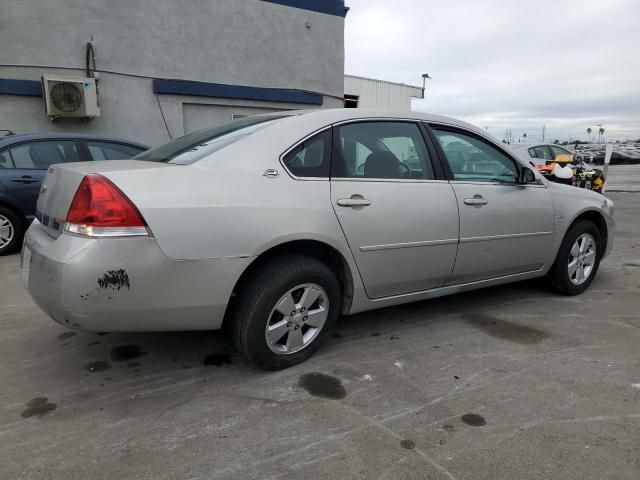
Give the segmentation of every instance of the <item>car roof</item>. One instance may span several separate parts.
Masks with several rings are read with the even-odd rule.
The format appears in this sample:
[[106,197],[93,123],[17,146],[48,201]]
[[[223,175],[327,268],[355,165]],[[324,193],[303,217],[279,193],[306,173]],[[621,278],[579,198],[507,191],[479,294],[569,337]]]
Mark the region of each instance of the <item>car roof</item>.
[[484,130],[466,122],[445,116],[423,112],[392,111],[379,109],[365,109],[333,108],[331,109],[299,110],[258,115],[260,116],[285,117],[279,127],[275,125],[269,128],[274,132],[281,128],[286,129],[290,126],[294,127],[304,125],[314,125],[318,128],[329,125],[347,121],[368,120],[407,120],[428,122],[457,127],[471,131],[496,143],[501,143],[498,139]]
[[544,146],[553,147],[557,147],[562,148],[566,150],[568,145],[562,145],[543,143],[517,143],[513,144],[513,142],[510,146],[510,147],[515,149],[528,148]]
[[40,140],[89,140],[102,141],[125,144],[145,149],[149,149],[150,147],[142,143],[134,141],[96,134],[74,133],[33,133],[29,134],[12,134],[0,138],[0,148],[18,143]]
[[429,122],[448,124],[454,126],[458,126],[480,132],[485,132],[485,131],[471,124],[450,117],[423,112],[389,111],[390,110],[359,108],[355,109],[341,108],[334,108],[332,109],[300,110],[301,111],[286,112],[293,115],[311,115],[321,117],[325,117],[328,122],[337,122],[350,120],[379,118],[384,119],[389,118],[398,119],[419,120]]

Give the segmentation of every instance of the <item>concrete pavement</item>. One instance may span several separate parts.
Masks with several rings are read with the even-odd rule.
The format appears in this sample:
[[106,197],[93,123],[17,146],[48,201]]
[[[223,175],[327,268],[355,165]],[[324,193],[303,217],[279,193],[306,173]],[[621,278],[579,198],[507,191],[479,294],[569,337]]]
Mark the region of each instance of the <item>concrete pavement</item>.
[[619,225],[614,253],[604,262],[591,290],[579,297],[560,297],[533,283],[500,287],[343,318],[332,339],[310,361],[284,372],[266,373],[252,368],[234,352],[228,339],[221,333],[107,334],[73,333],[48,320],[30,300],[18,277],[18,255],[0,259],[0,479],[345,479],[624,479],[640,479],[640,222],[637,217],[638,194],[613,193]]

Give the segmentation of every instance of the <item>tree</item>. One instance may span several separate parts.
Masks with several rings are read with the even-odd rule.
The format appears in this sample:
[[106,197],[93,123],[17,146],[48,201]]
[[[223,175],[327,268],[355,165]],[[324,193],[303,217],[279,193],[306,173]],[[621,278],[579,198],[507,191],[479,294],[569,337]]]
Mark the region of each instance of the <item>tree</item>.
[[526,143],[527,135],[527,133],[523,133],[524,142]]
[[599,142],[602,143],[604,134],[605,133],[605,129],[601,127],[599,130]]

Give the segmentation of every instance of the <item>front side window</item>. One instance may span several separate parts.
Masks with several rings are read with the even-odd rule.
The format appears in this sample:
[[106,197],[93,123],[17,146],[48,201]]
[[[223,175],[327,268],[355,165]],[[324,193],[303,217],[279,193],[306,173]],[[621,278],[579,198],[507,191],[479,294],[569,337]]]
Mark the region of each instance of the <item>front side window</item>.
[[435,179],[430,157],[419,128],[415,123],[403,122],[363,122],[340,126],[336,128],[338,145],[336,150],[337,154],[332,171],[332,177],[346,178],[381,179]]
[[144,151],[143,149],[123,144],[98,141],[87,141],[87,146],[94,160],[112,160],[129,159],[139,154]]
[[511,158],[494,146],[474,136],[457,131],[441,130],[434,128],[434,133],[444,153],[454,175],[454,179],[460,181],[470,181],[491,182],[512,183],[517,181],[518,171],[516,164]]
[[327,130],[307,140],[286,155],[283,162],[287,168],[294,176],[310,178],[328,178],[330,173],[331,147],[331,131]]
[[573,155],[567,150],[563,148],[555,146],[550,146],[552,152],[555,160],[568,162],[572,160],[573,159]]
[[52,164],[72,162],[77,162],[81,161],[75,141],[39,141],[26,144],[22,144],[9,149],[10,155],[16,168],[21,169],[46,169]]

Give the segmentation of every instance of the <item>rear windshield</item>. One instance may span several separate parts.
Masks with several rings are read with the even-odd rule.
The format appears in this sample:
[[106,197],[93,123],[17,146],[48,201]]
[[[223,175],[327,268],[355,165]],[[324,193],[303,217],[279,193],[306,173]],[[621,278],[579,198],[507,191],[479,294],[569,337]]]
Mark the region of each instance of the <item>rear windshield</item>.
[[181,137],[168,143],[144,152],[134,157],[134,159],[141,160],[185,165],[193,163],[212,153],[217,151],[244,137],[269,126],[289,115],[271,115],[242,118],[219,127],[200,130]]

